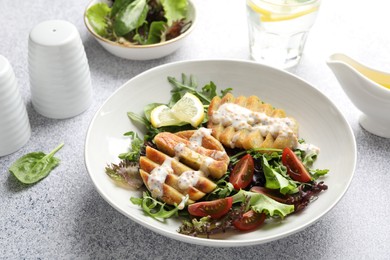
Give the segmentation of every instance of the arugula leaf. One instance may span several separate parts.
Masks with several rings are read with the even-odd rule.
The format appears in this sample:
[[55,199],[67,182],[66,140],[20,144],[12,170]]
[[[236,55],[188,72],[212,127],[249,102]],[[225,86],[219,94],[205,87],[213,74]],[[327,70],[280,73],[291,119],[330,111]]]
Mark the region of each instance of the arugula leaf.
[[175,21],[181,20],[186,18],[188,6],[187,0],[161,0],[165,13],[165,17],[167,20],[167,24],[170,26]]
[[31,184],[35,183],[48,176],[52,169],[53,169],[59,164],[60,160],[53,155],[62,148],[64,144],[62,143],[48,154],[41,152],[35,152],[29,153],[23,156],[16,161],[10,166],[9,171],[21,182],[25,184]]
[[253,210],[258,213],[264,213],[268,216],[272,216],[276,215],[283,218],[289,214],[294,212],[294,205],[285,204],[278,202],[263,194],[242,190],[240,190],[237,194],[233,195],[233,203],[238,203],[236,202],[244,203],[246,198],[248,197],[250,198],[248,206]]
[[115,33],[119,36],[123,36],[141,26],[146,20],[146,16],[149,8],[146,0],[136,0],[131,2],[126,6],[119,10],[115,18],[114,25],[113,23]]
[[[171,84],[173,88],[171,91],[172,95],[169,105],[176,103],[185,93],[189,92],[195,95],[201,100],[205,107],[208,107],[213,97],[218,96],[216,89],[216,85],[212,82],[203,86],[200,92],[197,88],[199,86],[192,75],[188,76],[182,73],[182,80],[180,81],[173,77],[168,77],[168,80]],[[232,90],[231,88],[226,88],[228,89],[221,90],[221,97]]]
[[157,200],[150,196],[151,195],[147,192],[143,192],[143,197],[141,198],[134,197],[130,198],[130,200],[133,204],[141,206],[145,213],[146,213],[152,217],[158,219],[158,218],[163,219],[169,218],[173,216],[178,216],[178,211],[180,210],[178,206],[170,206]]
[[316,180],[320,177],[325,175],[328,174],[329,170],[330,169],[309,169],[309,172],[311,176],[314,180]]
[[126,153],[120,153],[118,157],[123,160],[128,160],[133,162],[137,162],[139,159],[141,150],[143,147],[144,143],[142,139],[133,131],[132,131],[125,133],[124,136],[129,136],[131,139],[131,146],[130,150]]
[[105,37],[108,35],[107,30],[108,25],[107,22],[107,18],[111,12],[111,8],[105,3],[97,3],[89,8],[86,13],[88,19],[94,31],[99,35],[103,37]]
[[234,186],[230,183],[228,179],[229,175],[227,173],[225,176],[216,182],[217,186],[213,191],[206,195],[206,196],[204,199],[209,201],[228,197],[229,195],[235,191],[234,188]]

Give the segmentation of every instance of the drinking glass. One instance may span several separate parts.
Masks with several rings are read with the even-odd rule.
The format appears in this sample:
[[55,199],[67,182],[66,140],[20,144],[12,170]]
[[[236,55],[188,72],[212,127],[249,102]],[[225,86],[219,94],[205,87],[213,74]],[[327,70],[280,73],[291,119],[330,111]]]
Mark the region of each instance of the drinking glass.
[[247,0],[247,12],[249,35],[250,55],[253,60],[284,69],[292,67],[299,63],[309,31],[316,19],[321,0]]

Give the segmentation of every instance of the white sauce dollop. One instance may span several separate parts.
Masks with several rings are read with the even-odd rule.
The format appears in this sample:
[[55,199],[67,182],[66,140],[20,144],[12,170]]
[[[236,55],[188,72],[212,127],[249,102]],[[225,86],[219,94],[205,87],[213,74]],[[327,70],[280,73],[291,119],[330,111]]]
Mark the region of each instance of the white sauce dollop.
[[231,126],[236,130],[247,129],[250,131],[260,130],[261,135],[265,137],[270,132],[274,137],[280,135],[285,135],[289,133],[293,133],[293,129],[295,126],[295,122],[291,119],[287,117],[281,118],[271,117],[262,112],[256,112],[236,104],[232,103],[226,103],[219,106],[218,110],[214,111],[212,118],[213,123],[221,123],[224,127]]
[[179,176],[178,181],[178,187],[183,190],[185,190],[189,188],[191,186],[195,186],[198,182],[200,176],[202,175],[200,171],[185,171]]
[[173,174],[173,170],[171,166],[171,158],[167,158],[163,163],[163,164],[158,167],[154,168],[151,172],[148,178],[148,186],[151,193],[153,197],[160,197],[160,199],[163,195],[163,186],[165,182],[165,180],[168,174]]

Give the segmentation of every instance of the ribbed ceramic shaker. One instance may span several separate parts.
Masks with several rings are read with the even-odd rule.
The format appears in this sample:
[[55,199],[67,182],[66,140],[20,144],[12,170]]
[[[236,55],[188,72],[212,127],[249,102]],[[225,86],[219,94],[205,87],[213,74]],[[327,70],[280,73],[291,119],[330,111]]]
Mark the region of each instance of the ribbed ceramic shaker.
[[41,23],[35,26],[30,33],[28,45],[28,62],[32,103],[35,110],[42,115],[49,118],[61,119],[73,117],[85,111],[90,105],[92,101],[92,93],[90,73],[88,62],[82,42],[77,28],[69,22],[61,20],[50,20]]
[[13,69],[9,62],[5,57],[0,55],[0,157],[10,154],[18,150],[27,143],[31,135],[31,129],[25,105],[20,94],[17,84],[17,81]]

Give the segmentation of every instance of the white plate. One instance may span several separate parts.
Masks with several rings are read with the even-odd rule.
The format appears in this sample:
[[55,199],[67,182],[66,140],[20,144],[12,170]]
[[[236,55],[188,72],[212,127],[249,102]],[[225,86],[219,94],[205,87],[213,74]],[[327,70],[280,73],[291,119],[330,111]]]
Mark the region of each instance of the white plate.
[[[152,230],[168,237],[191,243],[212,246],[228,247],[253,245],[267,242],[285,237],[307,227],[315,222],[335,206],[347,190],[353,176],[356,162],[356,144],[352,130],[340,112],[326,96],[306,82],[286,72],[248,61],[219,60],[187,61],[168,64],[149,70],[131,79],[111,95],[96,114],[91,122],[86,139],[85,150],[85,159],[87,168],[91,178],[98,191],[107,202],[121,213],[140,224]],[[168,75],[180,79],[182,73],[195,75],[199,88],[212,81],[216,84],[219,90],[232,86],[234,95],[257,95],[263,100],[279,108],[283,108],[288,115],[295,117],[300,124],[300,134],[307,142],[320,146],[321,152],[314,167],[331,169],[329,175],[324,179],[329,189],[323,193],[301,213],[289,216],[281,221],[268,221],[261,229],[252,232],[242,233],[233,231],[215,236],[211,239],[186,236],[178,233],[179,221],[171,219],[165,222],[158,221],[144,215],[141,209],[130,202],[129,198],[133,196],[140,196],[140,192],[123,189],[114,184],[104,172],[105,166],[109,163],[118,161],[117,154],[127,151],[129,140],[123,137],[123,133],[134,130],[141,134],[138,128],[131,123],[127,116],[128,111],[141,113],[145,105],[154,102],[160,102],[165,103],[169,101],[171,86],[167,80]]]

